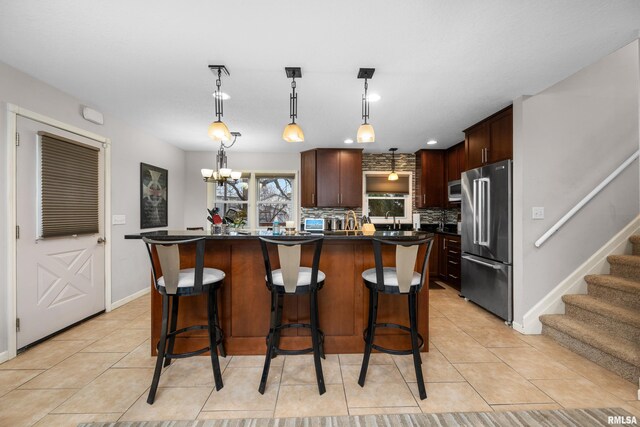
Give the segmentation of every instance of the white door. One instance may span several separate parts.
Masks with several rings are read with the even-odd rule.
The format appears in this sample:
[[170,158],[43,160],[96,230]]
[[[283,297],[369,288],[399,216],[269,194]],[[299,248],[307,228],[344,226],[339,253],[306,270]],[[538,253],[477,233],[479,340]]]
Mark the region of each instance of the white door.
[[[19,236],[16,242],[17,250],[17,316],[19,320],[19,330],[17,334],[17,348],[19,349],[105,309],[105,252],[102,238],[104,230],[104,149],[101,143],[19,116],[16,125],[20,143],[17,149],[17,222],[19,229]],[[40,141],[39,131],[43,131],[100,149],[98,178],[99,198],[99,233],[55,238],[41,238],[39,228],[39,164],[38,153]]]

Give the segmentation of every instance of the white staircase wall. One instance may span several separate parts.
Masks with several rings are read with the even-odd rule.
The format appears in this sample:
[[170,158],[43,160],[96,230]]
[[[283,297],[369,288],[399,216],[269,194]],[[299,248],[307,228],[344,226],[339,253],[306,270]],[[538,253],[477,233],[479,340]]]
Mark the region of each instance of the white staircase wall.
[[[520,98],[514,101],[514,225],[514,328],[529,333],[539,333],[538,319],[528,313],[538,304],[562,310],[553,300],[561,297],[554,290],[591,257],[640,214],[640,171],[637,160],[581,210],[540,248],[534,247],[534,242],[625,160],[640,147],[640,44],[637,40],[534,96]],[[534,206],[545,207],[545,220],[531,220],[531,211]]]

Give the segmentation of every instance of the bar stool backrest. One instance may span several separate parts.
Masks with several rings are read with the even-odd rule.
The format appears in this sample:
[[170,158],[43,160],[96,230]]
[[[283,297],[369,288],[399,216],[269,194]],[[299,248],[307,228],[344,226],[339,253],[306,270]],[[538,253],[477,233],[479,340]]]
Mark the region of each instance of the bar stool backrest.
[[320,255],[324,236],[315,237],[296,240],[288,239],[271,239],[260,237],[260,241],[262,249],[267,279],[269,287],[273,287],[273,282],[271,261],[269,251],[269,246],[275,245],[277,248],[280,267],[282,274],[285,291],[287,293],[295,293],[301,264],[301,246],[315,244],[312,266],[310,289],[316,289]]
[[420,274],[421,278],[417,288],[418,292],[423,287],[428,260],[432,248],[433,238],[428,238],[408,241],[406,240],[390,240],[375,238],[372,241],[374,250],[374,254],[376,273],[376,281],[380,290],[384,290],[384,265],[382,259],[382,245],[392,245],[396,247],[396,272],[399,289],[401,293],[407,293],[411,289],[414,271],[420,247],[427,245],[422,262]]
[[[191,239],[173,240],[154,240],[143,237],[143,240],[146,245],[151,262],[155,286],[158,291],[170,295],[175,295],[177,291],[179,282],[180,266],[180,247],[191,244],[196,244],[195,259],[195,264],[193,284],[193,288],[190,293],[197,294],[202,292],[203,282],[204,261],[205,237]],[[164,278],[164,290],[157,284],[160,277]],[[153,254],[154,249],[156,253],[158,262],[156,264]]]

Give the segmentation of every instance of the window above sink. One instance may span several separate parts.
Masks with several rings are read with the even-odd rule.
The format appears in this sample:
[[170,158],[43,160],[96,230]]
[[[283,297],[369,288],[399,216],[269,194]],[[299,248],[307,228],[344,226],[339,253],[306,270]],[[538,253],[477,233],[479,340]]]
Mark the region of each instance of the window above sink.
[[396,223],[411,223],[412,213],[412,187],[413,177],[411,172],[398,172],[400,180],[385,182],[390,172],[366,171],[363,174],[364,189],[363,200],[363,214],[369,216],[371,220],[374,224],[393,224],[395,216]]

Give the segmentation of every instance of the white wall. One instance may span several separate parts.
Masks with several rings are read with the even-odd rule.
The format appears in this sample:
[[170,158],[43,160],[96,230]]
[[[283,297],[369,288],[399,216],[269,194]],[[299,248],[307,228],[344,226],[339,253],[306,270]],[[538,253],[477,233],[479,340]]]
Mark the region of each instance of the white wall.
[[[207,189],[202,179],[200,170],[204,168],[215,169],[216,152],[220,146],[216,143],[212,143],[212,152],[186,152],[186,159],[185,184],[186,191],[184,203],[184,226],[206,226]],[[300,171],[300,153],[259,153],[234,151],[235,147],[225,151],[227,155],[228,166],[234,170],[247,171]],[[300,146],[301,151],[309,148]],[[241,138],[235,144],[242,144]]]
[[[112,214],[126,214],[128,224],[112,227],[112,301],[115,302],[149,286],[148,257],[141,242],[136,240],[124,240],[124,235],[139,232],[139,162],[146,162],[169,170],[169,228],[183,228],[184,180],[185,152],[142,132],[119,119],[106,115],[104,127],[84,121],[80,114],[82,104],[100,109],[68,95],[5,64],[0,63],[0,127],[0,159],[3,185],[0,189],[0,199],[7,203],[6,150],[7,139],[6,126],[6,104],[10,103],[111,139],[112,167]],[[6,266],[8,234],[2,226],[0,232],[0,326],[0,353],[8,348],[6,332],[8,319],[6,315],[7,299]],[[0,211],[0,225],[6,222],[4,206]]]
[[[638,39],[632,43],[536,95],[514,101],[514,322],[522,324],[523,315],[620,230],[637,216],[640,211],[639,167],[637,160],[540,248],[535,248],[534,242],[640,146],[639,130],[640,55]],[[535,206],[545,207],[545,220],[531,220],[531,209]]]

